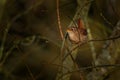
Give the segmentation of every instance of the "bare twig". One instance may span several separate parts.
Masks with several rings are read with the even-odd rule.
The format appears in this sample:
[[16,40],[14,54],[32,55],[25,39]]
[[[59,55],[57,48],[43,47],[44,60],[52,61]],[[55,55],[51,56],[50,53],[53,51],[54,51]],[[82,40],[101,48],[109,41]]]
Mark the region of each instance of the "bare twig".
[[101,39],[89,40],[89,42],[94,41],[106,41],[111,40],[115,40],[120,38],[120,34],[119,36],[109,38],[103,39],[99,40]]
[[64,39],[63,32],[62,33],[62,28],[60,20],[60,15],[59,4],[59,0],[57,0],[57,4],[56,2],[57,6],[57,13],[58,25],[60,33],[62,40]]
[[[108,65],[110,64],[106,65],[102,65],[92,66],[85,67],[81,67],[80,70],[77,70],[73,71],[63,74],[63,76],[74,73],[74,72],[78,72],[82,70],[84,70],[96,68],[100,68],[107,67],[105,68],[114,67],[120,67],[120,64],[116,64],[110,65],[112,64]],[[60,76],[60,78],[61,78],[61,77]]]
[[108,0],[109,4],[110,4],[115,16],[117,19],[120,19],[120,17],[118,13],[113,5],[112,1],[110,0]]
[[[61,46],[60,59],[60,64],[63,65],[62,59],[63,53],[64,41],[65,41],[64,38],[62,30],[61,22],[60,21],[60,17],[59,4],[59,0],[56,1],[57,11],[56,9],[57,13],[57,21],[58,19],[57,23],[58,21],[58,26],[60,33],[61,38],[63,41],[62,48]],[[62,67],[59,69],[58,67],[58,71],[60,70],[63,75],[63,67]],[[57,80],[59,75],[60,77],[60,74],[58,73],[56,78]]]
[[102,12],[101,11],[100,15],[103,19],[103,20],[113,27],[115,26],[104,16]]
[[25,65],[26,67],[32,80],[36,80],[34,77],[34,76],[29,67],[26,63]]
[[16,46],[16,44],[14,45],[7,51],[5,56],[1,62],[0,65],[3,65],[10,54]]

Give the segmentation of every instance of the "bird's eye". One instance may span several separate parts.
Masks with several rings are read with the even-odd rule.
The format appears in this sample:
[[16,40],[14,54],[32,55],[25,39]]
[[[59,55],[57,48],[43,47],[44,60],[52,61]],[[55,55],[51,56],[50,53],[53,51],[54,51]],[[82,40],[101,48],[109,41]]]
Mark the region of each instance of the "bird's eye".
[[72,31],[74,31],[74,28],[71,28]]
[[76,28],[74,27],[73,26],[72,31],[76,31]]

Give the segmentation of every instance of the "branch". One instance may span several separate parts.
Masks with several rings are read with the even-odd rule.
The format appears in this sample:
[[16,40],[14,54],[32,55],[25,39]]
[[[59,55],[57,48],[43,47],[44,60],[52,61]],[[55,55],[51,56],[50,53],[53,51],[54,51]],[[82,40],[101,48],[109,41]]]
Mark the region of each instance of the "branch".
[[57,4],[56,2],[57,6],[57,13],[58,25],[60,33],[62,40],[64,39],[64,38],[61,25],[60,18],[59,5],[59,0],[57,0]]
[[[74,71],[68,72],[62,75],[63,76],[67,76],[65,75],[71,74],[75,72],[80,72],[78,71],[84,70],[96,68],[100,68],[107,67],[105,68],[114,67],[120,67],[120,64],[116,64],[112,65],[108,64],[109,65],[101,65],[93,66],[81,67],[80,70],[76,70]],[[60,78],[61,78],[61,77],[60,76]]]

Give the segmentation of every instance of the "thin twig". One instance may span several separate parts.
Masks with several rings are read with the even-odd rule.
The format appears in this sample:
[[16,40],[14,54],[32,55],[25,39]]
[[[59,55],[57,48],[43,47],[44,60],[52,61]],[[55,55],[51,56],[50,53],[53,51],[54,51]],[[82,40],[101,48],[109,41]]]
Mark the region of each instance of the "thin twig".
[[0,65],[3,65],[10,54],[16,46],[17,45],[13,45],[6,53],[5,56],[1,62]]
[[[58,26],[61,38],[63,42],[63,43],[61,47],[60,56],[60,64],[63,65],[62,59],[63,53],[63,49],[65,40],[63,35],[61,23],[60,19],[60,15],[59,4],[59,0],[57,0],[56,3],[57,11],[56,9],[57,13],[57,18]],[[63,67],[61,67],[60,70],[63,75]],[[56,79],[58,79],[58,78],[60,75],[58,72]],[[58,70],[59,72],[59,69]]]
[[96,40],[98,39],[94,40],[89,40],[89,42],[94,41],[104,41],[111,40],[115,40],[120,38],[120,34],[119,36],[108,38],[104,39],[100,39]]
[[[79,13],[80,11],[79,16],[80,14],[80,18],[82,18],[82,12],[81,14],[82,11],[85,7],[86,6],[92,3],[94,0],[88,0],[85,4],[81,5],[83,6],[81,7]],[[81,2],[81,4],[82,4],[82,3]]]
[[26,63],[25,65],[26,67],[32,80],[36,80],[34,77],[34,76],[29,67]]
[[115,26],[104,16],[102,12],[101,11],[100,15],[103,19],[103,20],[113,27]]
[[[110,67],[120,67],[120,64],[116,64],[112,65],[108,64],[109,65],[103,65],[91,66],[85,67],[81,67],[80,70],[76,70],[74,71],[68,72],[62,75],[63,76],[67,76],[65,75],[71,74],[75,72],[80,72],[78,71],[84,70],[96,68],[100,68],[107,67],[105,68]],[[60,76],[59,78],[61,78]]]
[[120,19],[120,17],[118,13],[114,7],[111,0],[108,0],[109,4],[110,4],[115,16],[117,19]]
[[58,25],[60,33],[62,40],[64,39],[63,32],[62,33],[62,28],[60,18],[60,14],[59,10],[60,12],[59,7],[59,0],[57,0],[57,13]]

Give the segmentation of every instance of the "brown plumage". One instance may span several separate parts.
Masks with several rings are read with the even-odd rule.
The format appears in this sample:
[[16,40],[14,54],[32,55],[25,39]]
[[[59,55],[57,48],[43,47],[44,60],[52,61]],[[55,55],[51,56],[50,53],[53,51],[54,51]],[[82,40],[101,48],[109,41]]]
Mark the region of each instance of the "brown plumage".
[[67,29],[68,36],[69,40],[73,43],[77,43],[75,44],[86,41],[87,39],[87,31],[84,27],[83,23],[79,18],[78,23],[78,27],[71,27]]

